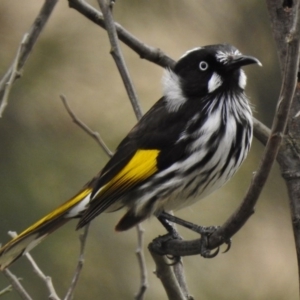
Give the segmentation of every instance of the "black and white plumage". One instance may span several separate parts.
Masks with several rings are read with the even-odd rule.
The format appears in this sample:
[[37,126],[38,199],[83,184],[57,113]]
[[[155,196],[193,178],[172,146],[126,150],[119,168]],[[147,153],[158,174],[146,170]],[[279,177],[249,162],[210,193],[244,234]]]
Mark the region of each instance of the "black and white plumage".
[[257,58],[242,55],[234,46],[221,44],[196,48],[189,51],[179,59],[173,70],[166,70],[163,79],[163,96],[143,117],[118,146],[116,152],[99,174],[75,196],[31,226],[10,242],[0,249],[0,269],[3,269],[25,252],[32,248],[46,236],[71,218],[79,218],[78,229],[103,212],[109,212],[124,208],[128,210],[115,228],[120,231],[128,229],[152,215],[160,216],[160,212],[179,209],[189,205],[218,189],[232,177],[246,157],[250,148],[252,137],[252,115],[248,100],[244,92],[247,77],[241,67],[255,63],[261,65]]

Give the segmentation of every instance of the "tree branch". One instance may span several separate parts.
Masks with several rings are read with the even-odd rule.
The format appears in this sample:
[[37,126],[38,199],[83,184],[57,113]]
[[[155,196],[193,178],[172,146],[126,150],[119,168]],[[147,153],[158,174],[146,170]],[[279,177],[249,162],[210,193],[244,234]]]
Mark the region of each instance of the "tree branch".
[[90,223],[88,223],[84,228],[84,230],[82,234],[81,233],[79,237],[80,243],[80,252],[78,260],[78,262],[72,281],[64,300],[69,300],[73,299],[73,295],[80,276],[84,261],[84,256],[86,241],[87,240]]
[[31,296],[30,296],[21,284],[19,279],[7,268],[8,269],[6,269],[2,271],[3,273],[8,279],[12,286],[17,292],[22,299],[25,300],[32,300]]
[[257,140],[261,142],[264,145],[266,145],[269,137],[270,137],[271,130],[265,125],[261,122],[255,118],[253,116],[253,126],[254,131],[253,133]]
[[[241,228],[254,211],[254,207],[267,179],[274,161],[275,160],[283,138],[287,123],[290,109],[294,94],[297,82],[297,78],[299,57],[299,21],[298,14],[295,14],[295,23],[297,24],[296,28],[292,27],[286,38],[286,56],[284,70],[284,76],[279,97],[276,114],[273,123],[271,133],[258,170],[255,175],[241,205],[237,210],[218,231],[211,236],[209,240],[210,247],[213,248],[221,244],[223,237],[223,241],[228,239]],[[298,11],[298,6],[296,8]]]
[[[0,117],[2,117],[2,115],[8,103],[8,98],[13,84],[17,78],[21,76],[20,70],[18,69],[19,63],[20,65],[21,54],[27,42],[28,38],[28,34],[25,34],[21,42],[19,47],[14,61],[12,65],[9,70],[10,70],[10,73],[8,77],[7,82],[5,76],[3,78],[1,82],[0,83],[0,90],[3,86],[3,96],[0,102]],[[1,94],[1,89],[0,92]]]
[[156,275],[161,281],[167,294],[169,300],[186,300],[186,298],[178,282],[174,273],[171,268],[167,259],[166,256],[161,256],[151,251],[149,252],[151,253],[153,260],[154,260],[156,265],[156,269],[155,273]]
[[[169,57],[159,49],[147,45],[143,43],[137,38],[125,29],[119,24],[115,22],[115,25],[118,37],[121,41],[135,52],[142,58],[154,63],[162,67],[174,67],[175,61]],[[90,5],[83,0],[68,0],[70,8],[72,8],[76,10],[90,20],[99,26],[105,29],[105,25],[103,16],[100,12]]]
[[143,248],[144,241],[143,237],[144,233],[144,229],[142,227],[140,223],[136,226],[138,241],[138,246],[136,252],[141,274],[140,279],[140,287],[138,292],[135,296],[135,300],[143,300],[144,298],[145,293],[148,287],[147,272],[147,270]]
[[[56,292],[52,282],[52,278],[50,276],[46,276],[43,272],[39,267],[31,255],[27,252],[25,255],[28,261],[29,261],[32,266],[34,271],[43,282],[45,283],[48,290],[50,294],[49,295],[49,299],[54,300],[60,300]],[[12,231],[9,231],[8,234],[13,238],[17,237],[17,233]]]
[[40,11],[32,25],[28,33],[24,35],[16,57],[14,61],[5,74],[1,80],[0,85],[0,118],[7,104],[8,97],[12,86],[16,79],[20,78],[22,68],[23,68],[39,36],[51,14],[58,0],[45,0],[45,1]]
[[7,293],[11,292],[13,289],[12,290],[12,285],[10,285],[0,291],[0,297],[6,294]]
[[[296,21],[292,22],[297,24],[296,28],[292,27],[286,37],[286,57],[284,69],[284,76],[278,102],[276,114],[273,123],[272,128],[259,168],[255,174],[241,205],[221,227],[209,237],[209,243],[208,248],[213,249],[219,246],[223,243],[231,238],[245,223],[254,211],[254,207],[269,175],[271,168],[279,150],[285,131],[290,109],[294,94],[297,81],[297,77],[299,56],[299,23],[298,14],[295,14]],[[167,242],[163,244],[162,254],[169,254],[178,256],[185,255],[191,255],[200,253],[201,244],[199,240],[191,241],[182,241],[178,240]],[[267,130],[264,130],[265,134],[263,139],[265,139]]]
[[[289,121],[284,143],[278,156],[278,161],[281,169],[282,175],[285,181],[288,191],[294,237],[295,242],[298,266],[298,283],[300,288],[300,204],[299,200],[300,190],[300,176],[299,172],[300,166],[300,120],[299,116],[300,106],[300,92],[299,77],[297,88],[292,105]],[[281,71],[284,72],[283,68],[285,55],[287,51],[286,43],[286,39],[293,38],[293,34],[298,34],[299,12],[299,0],[278,2],[267,0],[267,5],[278,53]],[[299,68],[299,61],[295,63],[295,67]]]
[[133,109],[138,120],[142,118],[142,111],[132,82],[128,71],[125,62],[122,52],[120,49],[115,23],[112,16],[111,8],[111,4],[110,0],[98,0],[98,2],[104,17],[104,22],[111,46],[111,50],[110,52],[115,62],[119,72],[122,79]]
[[109,157],[110,157],[114,154],[113,153],[107,146],[101,137],[99,133],[92,130],[83,122],[77,117],[70,107],[66,98],[64,95],[60,95],[60,97],[65,107],[73,122],[77,125],[82,129],[95,140]]

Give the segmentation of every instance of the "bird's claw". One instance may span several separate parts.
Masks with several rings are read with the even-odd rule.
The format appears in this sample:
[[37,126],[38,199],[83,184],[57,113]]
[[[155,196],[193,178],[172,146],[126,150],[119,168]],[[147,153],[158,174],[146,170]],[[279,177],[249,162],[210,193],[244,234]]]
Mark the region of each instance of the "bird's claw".
[[[211,235],[220,228],[220,226],[216,226],[202,227],[201,225],[201,232],[199,232],[201,235],[201,246],[200,255],[205,258],[213,258],[215,257],[219,254],[220,248],[219,246],[214,252],[211,252],[211,250],[207,248],[208,244],[208,240],[210,235]],[[231,239],[228,240],[224,242],[227,246],[227,248],[221,253],[225,253],[229,251],[231,247]]]
[[223,254],[228,252],[231,248],[232,242],[230,238],[229,240],[225,241],[225,243],[227,246],[227,248],[222,252]]
[[207,248],[208,244],[208,239],[210,234],[211,236],[211,232],[209,233],[202,233],[200,241],[201,241],[200,256],[202,256],[204,258],[213,258],[218,255],[219,251],[220,248],[218,247],[215,252],[211,252],[211,250]]
[[[150,249],[154,250],[157,254],[165,255],[165,252],[162,250],[160,249],[163,249],[163,245],[171,240],[178,239],[182,239],[178,233],[174,231],[173,232],[165,234],[166,235],[159,236],[152,241]],[[171,256],[167,258],[174,259],[175,259],[175,256]]]

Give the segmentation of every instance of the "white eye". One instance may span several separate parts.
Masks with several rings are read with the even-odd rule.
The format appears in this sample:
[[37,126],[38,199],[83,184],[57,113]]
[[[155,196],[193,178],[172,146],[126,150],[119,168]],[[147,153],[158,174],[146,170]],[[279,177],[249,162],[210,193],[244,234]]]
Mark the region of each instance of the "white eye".
[[207,70],[209,66],[207,62],[205,61],[201,61],[199,65],[200,70],[202,71],[206,71]]

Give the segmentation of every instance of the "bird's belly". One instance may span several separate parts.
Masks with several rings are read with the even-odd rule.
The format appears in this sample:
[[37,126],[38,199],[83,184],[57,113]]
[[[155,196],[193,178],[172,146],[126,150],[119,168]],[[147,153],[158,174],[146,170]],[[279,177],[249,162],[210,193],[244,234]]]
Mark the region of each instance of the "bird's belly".
[[[167,211],[180,209],[191,205],[223,186],[234,174],[237,170],[241,162],[237,163],[235,159],[225,160],[223,156],[215,152],[215,156],[213,156],[210,163],[195,169],[190,174],[188,171],[184,172],[182,167],[177,163],[178,170],[177,174],[175,173],[173,178],[164,181],[164,177],[168,177],[169,172],[172,172],[174,172],[174,166],[170,167],[170,170],[164,172],[164,176],[160,174],[154,177],[151,184],[148,183],[141,187],[142,196],[140,198],[136,203],[136,212],[144,210],[145,208],[150,209],[152,213],[157,214],[163,210]],[[195,160],[193,165],[196,165],[200,160]],[[217,166],[213,165],[217,162]]]
[[219,174],[212,173],[208,178],[200,172],[194,174],[188,178],[181,178],[181,185],[166,197],[163,199],[161,199],[161,203],[156,203],[158,204],[156,210],[160,211],[163,210],[167,211],[174,210],[178,210],[184,208],[193,204],[203,198],[212,193],[221,187],[232,177],[236,170],[225,170],[222,176],[218,176]]

